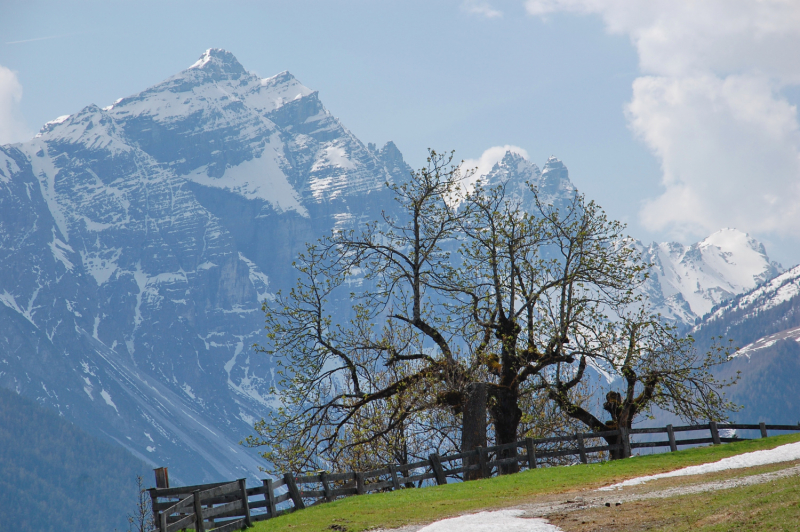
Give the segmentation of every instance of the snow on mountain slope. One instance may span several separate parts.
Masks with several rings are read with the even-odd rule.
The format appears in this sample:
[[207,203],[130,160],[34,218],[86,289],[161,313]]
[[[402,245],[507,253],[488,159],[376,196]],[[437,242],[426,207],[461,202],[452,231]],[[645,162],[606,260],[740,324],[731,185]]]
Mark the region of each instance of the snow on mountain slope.
[[728,228],[720,230],[700,242],[687,246],[677,243],[654,243],[646,248],[640,244],[644,261],[653,264],[648,289],[651,298],[663,315],[674,318],[689,325],[698,317],[706,314],[716,305],[753,288],[776,275],[782,270],[781,266],[769,260],[763,245],[747,234],[737,230]]

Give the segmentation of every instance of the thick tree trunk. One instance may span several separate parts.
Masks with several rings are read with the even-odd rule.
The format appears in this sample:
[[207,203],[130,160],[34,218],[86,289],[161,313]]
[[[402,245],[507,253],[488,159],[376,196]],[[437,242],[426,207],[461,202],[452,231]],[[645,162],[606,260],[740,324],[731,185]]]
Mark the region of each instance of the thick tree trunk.
[[[487,383],[472,383],[467,388],[467,393],[462,414],[462,437],[461,452],[473,451],[478,446],[485,447],[487,443],[487,425],[486,421],[487,405]],[[473,471],[464,472],[464,480],[472,480],[481,478],[480,468]],[[465,465],[478,466],[480,460],[476,457],[463,460]]]
[[[518,398],[516,392],[507,388],[495,387],[492,393],[495,400],[492,405],[491,411],[495,427],[495,439],[497,445],[516,442],[518,427],[523,413],[518,406]],[[519,464],[515,462],[501,466],[499,473],[504,474],[519,472]],[[500,452],[498,459],[517,457],[517,451],[514,447]]]

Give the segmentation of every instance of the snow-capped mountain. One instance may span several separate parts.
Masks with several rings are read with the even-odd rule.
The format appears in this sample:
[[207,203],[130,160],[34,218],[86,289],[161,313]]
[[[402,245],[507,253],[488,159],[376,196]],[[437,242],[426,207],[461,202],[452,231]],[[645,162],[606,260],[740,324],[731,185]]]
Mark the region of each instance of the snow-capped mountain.
[[697,318],[706,314],[715,306],[753,288],[780,273],[783,268],[778,264],[770,261],[763,244],[745,233],[735,229],[725,228],[697,243],[687,246],[675,242],[663,243],[652,243],[648,248],[640,244],[643,259],[652,265],[651,274],[646,291],[662,315],[675,319],[683,324],[693,324]]
[[93,104],[75,114],[47,123],[32,141],[0,148],[0,345],[0,383],[55,409],[81,427],[120,444],[153,465],[168,465],[177,481],[196,482],[259,475],[257,454],[237,445],[271,406],[272,362],[252,349],[263,329],[262,301],[290,280],[291,262],[303,245],[339,224],[355,222],[364,216],[375,219],[387,195],[382,184],[410,171],[394,145],[367,148],[324,108],[317,95],[286,72],[265,80],[247,72],[228,51],[211,49],[192,66],[160,84],[101,109]]
[[[645,262],[651,264],[650,277],[642,288],[656,309],[664,316],[684,325],[693,325],[697,318],[706,314],[716,305],[753,288],[781,272],[781,265],[770,261],[762,244],[747,234],[735,229],[723,229],[699,242],[688,246],[676,242],[654,243],[645,247],[640,241],[635,243]],[[576,190],[563,163],[555,157],[550,157],[541,171],[536,165],[516,153],[509,152],[480,180],[488,186],[506,184],[506,194],[518,198],[522,207],[530,212],[534,209],[533,196],[528,189],[529,183],[536,186],[542,201],[560,206],[569,199]]]

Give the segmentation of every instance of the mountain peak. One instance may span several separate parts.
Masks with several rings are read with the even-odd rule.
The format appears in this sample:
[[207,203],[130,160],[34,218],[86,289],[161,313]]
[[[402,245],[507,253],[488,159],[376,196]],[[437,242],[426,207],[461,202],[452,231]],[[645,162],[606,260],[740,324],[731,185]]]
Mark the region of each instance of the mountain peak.
[[220,75],[229,79],[235,79],[246,73],[246,71],[233,54],[226,50],[218,48],[210,48],[203,53],[200,57],[189,69],[196,69],[213,74]]

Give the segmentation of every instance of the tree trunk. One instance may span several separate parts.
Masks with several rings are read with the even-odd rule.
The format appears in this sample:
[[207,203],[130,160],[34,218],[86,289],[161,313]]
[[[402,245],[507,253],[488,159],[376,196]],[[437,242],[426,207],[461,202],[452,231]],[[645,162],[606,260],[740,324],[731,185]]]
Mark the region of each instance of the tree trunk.
[[[491,411],[495,427],[495,438],[497,446],[517,441],[517,432],[522,413],[517,403],[518,399],[516,392],[507,388],[495,387],[492,393],[495,400],[492,405]],[[519,471],[519,463],[515,463],[502,465],[499,469],[500,474],[514,473]],[[516,446],[498,453],[498,460],[517,456]]]
[[[473,451],[477,446],[485,447],[487,443],[487,428],[486,424],[487,402],[487,383],[472,383],[467,388],[467,393],[462,414],[462,437],[461,452]],[[473,471],[467,471],[464,475],[464,480],[473,480],[483,477],[479,468]],[[478,466],[480,460],[476,457],[463,459],[464,465]]]

